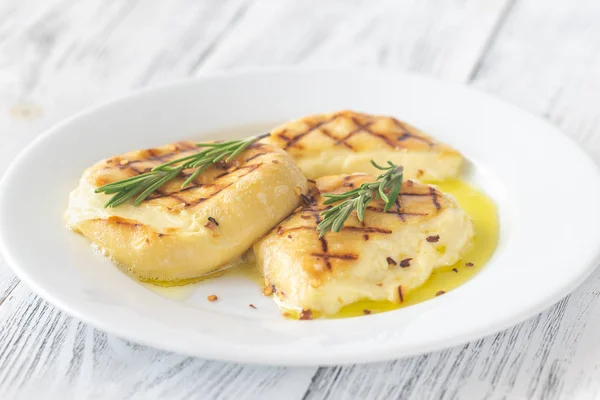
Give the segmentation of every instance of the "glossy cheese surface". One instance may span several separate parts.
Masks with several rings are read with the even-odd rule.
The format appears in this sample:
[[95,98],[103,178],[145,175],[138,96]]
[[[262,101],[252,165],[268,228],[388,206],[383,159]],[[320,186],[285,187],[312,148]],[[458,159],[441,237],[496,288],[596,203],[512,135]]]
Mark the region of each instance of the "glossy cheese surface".
[[[461,180],[450,180],[436,185],[444,192],[452,195],[461,207],[470,217],[475,231],[472,245],[457,263],[436,269],[423,285],[407,294],[403,302],[376,301],[363,299],[357,302],[344,307],[331,317],[338,318],[354,317],[374,313],[388,311],[420,303],[442,295],[459,287],[475,277],[492,257],[496,249],[499,238],[499,220],[496,206],[492,200],[477,188]],[[292,318],[295,313],[291,313]]]
[[84,235],[109,256],[140,279],[154,281],[177,281],[192,279],[215,270],[243,254],[257,240],[283,219],[299,204],[300,194],[308,192],[306,179],[290,157],[282,150],[263,144],[253,144],[231,163],[219,163],[209,168],[184,190],[180,187],[191,171],[186,171],[179,177],[163,186],[137,207],[130,203],[113,208],[103,208],[110,196],[93,193],[97,187],[149,171],[153,166],[200,151],[193,142],[179,142],[159,148],[131,152],[102,161],[86,170],[77,188],[71,193],[66,218],[68,227]]
[[461,154],[452,148],[432,138],[417,128],[392,117],[378,116],[350,111],[341,111],[336,113],[313,115],[283,124],[271,131],[271,136],[262,141],[281,148],[292,155],[306,176],[311,180],[325,175],[346,174],[360,172],[378,175],[379,171],[370,164],[370,159],[384,165],[388,160],[403,166],[406,178],[434,181],[441,181],[459,176],[463,160]]
[[333,314],[344,306],[365,298],[396,303],[403,302],[405,294],[425,283],[435,269],[457,262],[469,248],[474,234],[472,224],[468,216],[451,197],[431,186],[410,181],[404,182],[398,203],[387,213],[383,213],[383,205],[380,200],[371,201],[362,224],[353,213],[339,233],[330,232],[320,239],[315,228],[320,220],[320,213],[325,207],[320,193],[337,193],[349,190],[375,178],[364,174],[325,176],[317,180],[311,192],[314,201],[297,210],[254,246],[258,267],[264,275],[267,285],[272,285],[281,307],[294,310],[310,310],[316,313]]

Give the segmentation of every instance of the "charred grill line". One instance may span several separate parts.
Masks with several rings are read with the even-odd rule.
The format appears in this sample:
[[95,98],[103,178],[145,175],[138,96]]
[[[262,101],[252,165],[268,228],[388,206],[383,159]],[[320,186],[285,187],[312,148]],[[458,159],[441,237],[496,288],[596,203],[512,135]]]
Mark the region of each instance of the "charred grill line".
[[[323,253],[327,253],[328,251],[328,243],[324,236],[319,238],[321,245]],[[318,225],[321,221],[320,213],[316,212],[318,213],[313,213],[314,218],[315,216],[316,225]],[[331,270],[331,264],[328,258],[324,258],[325,263],[328,270]],[[316,229],[315,228],[315,233],[317,233]]]
[[186,200],[177,195],[177,193],[171,193],[171,194],[164,196],[166,197],[170,197],[180,202],[181,203],[185,204],[186,207],[190,205],[192,203],[190,203]]
[[407,193],[401,192],[401,195],[410,196],[431,196],[432,194],[431,192],[427,193]]
[[245,160],[245,162],[248,162],[254,159],[263,155],[268,154],[263,152],[262,153],[258,153],[252,156]]
[[[334,116],[327,120],[318,123],[308,129],[307,131],[300,133],[297,134],[287,142],[284,148],[284,149],[288,149],[288,148],[293,146],[301,139],[305,136],[318,129],[322,126],[330,122],[335,120],[338,116],[339,115],[334,115]],[[290,139],[285,136],[283,136],[287,139]]]
[[[132,223],[122,220],[117,217],[117,218],[110,220],[118,225],[124,225],[129,226],[133,228],[137,228],[143,225],[139,223]],[[101,219],[97,219],[97,221],[104,221]]]
[[[342,232],[347,231],[354,231],[364,233],[373,233],[390,234],[393,232],[390,230],[381,228],[373,227],[363,227],[345,226],[342,228]],[[289,232],[299,230],[315,230],[316,226],[303,225],[287,228],[278,227],[277,234],[282,235]],[[327,242],[325,242],[324,251],[327,251]],[[323,247],[323,242],[321,246]]]
[[[227,188],[234,184],[236,182],[232,182],[225,185],[220,185],[216,184],[208,185],[197,184],[197,186],[191,187],[187,187],[171,193],[167,193],[161,192],[163,195],[158,196],[146,199],[144,202],[151,200],[170,197],[180,202],[181,203],[185,204],[185,207],[193,206],[201,203],[215,196],[222,191]],[[179,196],[178,194],[188,190],[194,189],[201,187],[213,187],[218,188],[207,196],[209,197],[198,198],[193,201],[187,201]],[[236,171],[243,170],[241,169],[248,170],[243,174],[236,177],[239,179],[249,174],[258,168],[262,164],[254,164],[249,166],[245,166],[238,169]]]
[[311,255],[320,258],[327,259],[331,259],[352,260],[356,260],[359,258],[358,255],[349,253],[347,254],[332,254],[326,253],[311,253]]
[[159,155],[156,151],[155,149],[151,148],[150,149],[146,149],[146,151],[150,156],[150,158],[157,157],[155,156]]
[[307,207],[302,209],[303,212],[310,212],[314,214],[315,212],[318,213],[319,213],[332,207],[328,205],[328,206],[321,208]]
[[334,141],[335,141],[335,145],[342,144],[349,148],[349,149],[354,150],[354,148],[349,144],[344,141],[340,141],[340,139],[334,135],[329,132],[326,128],[322,128],[321,131],[323,134]]
[[432,200],[437,210],[441,210],[441,206],[438,201],[437,194],[437,193],[433,187],[430,187],[430,193],[432,197]]
[[[389,210],[386,214],[392,214],[400,216],[401,218],[404,216],[426,216],[430,214],[424,213],[413,213],[403,212],[399,210],[397,211],[393,210]],[[369,207],[366,209],[370,211],[384,213],[383,208]]]
[[[235,169],[227,171],[214,177],[215,180],[236,172],[242,170],[251,169],[251,171],[250,172],[259,167],[260,167],[261,164],[254,164],[250,165],[245,165]],[[238,177],[240,178],[244,176],[248,174],[244,174]]]
[[392,148],[397,148],[399,143],[395,142],[388,137],[380,133],[368,131],[372,134],[370,135],[372,135],[379,138],[385,142],[388,146]]
[[371,121],[364,125],[359,122],[355,117],[351,117],[351,119],[356,126],[356,128],[341,139],[339,139],[336,143],[336,145],[343,144],[347,146],[352,149],[354,148],[346,142],[349,139],[356,134],[362,131],[364,131],[369,134],[373,134],[372,133],[369,128],[370,126],[374,124],[375,121]]
[[407,128],[405,124],[397,119],[393,118],[394,125],[401,129],[403,131],[403,135],[399,138],[398,137],[398,141],[406,140],[406,139],[410,138],[421,141],[428,144],[429,146],[433,146],[436,144],[435,143],[428,139],[415,134],[411,132],[409,128]]
[[351,231],[358,231],[366,233],[377,233],[386,234],[390,234],[393,232],[390,230],[381,228],[373,227],[361,227],[347,226],[342,227],[342,231],[346,230]]
[[420,136],[416,135],[409,130],[402,122],[394,118],[392,120],[395,126],[399,128],[403,131],[403,135],[398,138],[398,141],[403,141],[409,138],[410,138],[421,141],[428,144],[430,146],[434,146],[434,143],[427,139]]
[[124,167],[126,167],[131,170],[135,172],[135,174],[139,175],[151,171],[152,167],[147,167],[141,170],[131,163],[129,163],[129,164]]
[[401,213],[400,196],[395,200],[395,204],[397,208],[397,215],[399,215],[401,219],[402,222],[405,222],[405,218],[403,214]]
[[192,154],[190,150],[195,149],[200,150],[200,148],[194,145],[190,145],[184,142],[175,143],[176,149],[173,151],[161,154],[157,154],[155,149],[149,149],[145,150],[152,156],[128,161],[128,163],[123,165],[116,165],[120,169],[125,169],[131,165],[143,162],[150,162],[161,161],[157,165],[168,161],[170,157],[176,155],[180,155],[185,152],[190,151],[189,153]]
[[161,191],[160,188],[158,189],[147,198],[147,200],[157,199],[171,196],[174,193],[181,193],[186,192],[193,189],[210,186],[218,186],[216,185],[205,185],[197,183],[193,183],[195,184],[191,184],[185,188],[179,190],[175,192],[170,193],[166,193]]

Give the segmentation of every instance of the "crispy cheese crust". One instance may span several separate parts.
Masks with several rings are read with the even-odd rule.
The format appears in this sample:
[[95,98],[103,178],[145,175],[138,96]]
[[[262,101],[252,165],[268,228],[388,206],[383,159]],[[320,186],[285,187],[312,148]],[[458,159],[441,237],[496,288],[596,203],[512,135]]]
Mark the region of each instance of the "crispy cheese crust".
[[462,163],[462,157],[458,151],[433,139],[415,127],[391,117],[370,115],[351,111],[342,111],[331,114],[313,115],[283,124],[272,131],[270,136],[262,141],[281,148],[292,155],[302,170],[310,180],[326,175],[343,174],[362,172],[376,175],[380,172],[369,163],[371,159],[384,165],[388,160],[403,166],[406,178],[436,181],[458,177]]
[[424,283],[435,268],[456,263],[469,246],[474,233],[470,219],[451,197],[430,186],[410,181],[404,183],[396,205],[387,213],[383,212],[383,203],[379,200],[371,201],[362,224],[353,212],[339,233],[329,232],[319,240],[316,228],[321,219],[320,212],[326,208],[320,193],[341,193],[376,179],[369,175],[355,174],[353,175],[329,176],[317,180],[312,189],[312,202],[298,209],[254,246],[258,265],[263,271],[267,285],[274,287],[279,302],[287,309],[310,310],[328,314],[336,313],[342,306],[364,299],[401,301],[408,292]]
[[221,162],[210,167],[185,189],[181,188],[182,183],[193,171],[186,171],[179,177],[161,187],[139,206],[129,203],[113,208],[102,208],[111,196],[93,193],[97,187],[146,172],[156,165],[200,151],[193,142],[181,142],[158,148],[131,152],[102,161],[86,170],[77,189],[72,192],[66,216],[68,227],[83,234],[120,264],[128,269],[141,279],[152,281],[179,281],[198,277],[215,270],[242,255],[257,240],[288,215],[299,203],[300,195],[308,190],[306,179],[290,157],[283,151],[265,144],[256,143],[247,149],[231,163]]

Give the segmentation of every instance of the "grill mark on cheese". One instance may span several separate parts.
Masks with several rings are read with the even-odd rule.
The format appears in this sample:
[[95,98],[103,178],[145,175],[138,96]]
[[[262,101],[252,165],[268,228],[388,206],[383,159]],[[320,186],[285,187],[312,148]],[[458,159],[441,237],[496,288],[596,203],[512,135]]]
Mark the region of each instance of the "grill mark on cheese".
[[192,204],[190,203],[176,194],[178,193],[172,193],[161,197],[170,197],[180,202],[181,203],[185,204],[186,207]]
[[156,157],[158,155],[155,149],[151,148],[146,150],[147,154],[151,155],[150,156],[150,158]]
[[369,132],[372,136],[380,138],[383,141],[390,147],[392,148],[396,148],[398,147],[397,145],[398,143],[391,139],[387,136],[383,134],[369,131]]
[[[244,177],[259,168],[264,163],[246,164],[238,161],[228,165],[228,170],[213,177],[210,183],[201,183],[207,180],[202,175],[185,188],[181,188],[184,179],[195,171],[191,169],[184,171],[173,181],[162,186],[144,200],[143,204],[150,202],[164,202],[171,198],[178,203],[178,207],[172,207],[167,203],[166,208],[172,211],[181,207],[191,207],[212,198]],[[110,158],[100,165],[91,176],[95,185],[99,186],[111,183],[122,179],[139,175],[151,171],[154,167],[172,159],[183,157],[196,153],[202,149],[191,142],[179,142],[160,148],[148,149]],[[247,156],[249,161],[264,156],[273,152],[272,148],[265,144],[256,143],[245,149],[252,152]],[[213,171],[220,169],[215,166]]]
[[[364,227],[346,226],[342,227],[342,232],[347,231],[345,232],[352,231],[363,233],[373,233],[390,234],[393,232],[390,230],[381,228],[373,227]],[[314,225],[304,225],[285,228],[281,226],[277,226],[277,234],[282,235],[289,232],[299,230],[314,230],[316,233],[316,224]],[[326,251],[328,246],[326,240],[324,246],[321,241],[323,250]]]
[[[172,193],[166,193],[164,192],[159,188],[146,199],[148,200],[157,199],[171,196],[172,198]],[[212,185],[205,185],[198,183],[194,182],[186,187],[179,190],[176,192],[172,192],[175,193],[184,193],[191,190],[203,187],[210,186]]]
[[[395,200],[394,204],[395,204],[398,211],[402,210],[401,209],[400,200],[401,196],[400,196]],[[403,222],[405,222],[405,219],[403,215],[402,214],[398,214]]]
[[311,255],[317,257],[317,258],[330,259],[351,260],[356,260],[360,257],[359,256],[355,254],[341,254],[321,253],[311,253]]
[[279,136],[281,137],[289,140],[286,144],[284,148],[285,149],[295,146],[297,142],[305,136],[318,129],[322,126],[332,121],[336,118],[337,118],[337,115],[334,115],[334,116],[327,120],[319,122],[313,126],[308,128],[305,132],[297,133],[295,137],[290,138],[286,136]]
[[[171,145],[175,147],[172,151],[169,151],[165,153],[158,153],[157,150],[159,149],[148,149],[140,151],[141,154],[145,153],[149,154],[149,157],[144,157],[142,154],[141,158],[131,160],[127,160],[129,163],[122,165],[118,165],[117,168],[121,169],[125,169],[132,164],[136,164],[142,162],[151,162],[157,165],[161,164],[169,160],[172,156],[181,154],[189,151],[189,155],[195,153],[189,150],[198,150],[194,152],[197,152],[201,149],[194,144],[191,144],[187,142],[178,142]],[[114,158],[107,161],[107,162],[112,163]]]
[[[328,243],[325,237],[323,237],[325,236],[319,237],[319,242],[320,242],[323,253],[327,253],[328,251]],[[321,217],[319,213],[313,213],[316,223],[315,228],[321,221]],[[327,270],[331,270],[332,267],[330,262],[328,258],[324,258],[325,263]]]
[[430,187],[430,193],[432,197],[432,200],[437,210],[439,210],[441,209],[441,205],[439,203],[436,190],[432,187]]
[[393,232],[392,231],[388,229],[379,228],[375,227],[360,227],[348,226],[344,226],[341,231],[357,231],[365,233],[373,233],[390,234]]
[[[313,115],[283,125],[270,135],[286,143],[282,147],[287,150],[300,150],[307,146],[302,146],[297,142],[306,136],[313,134],[325,136],[332,140],[332,147],[346,146],[352,153],[377,148],[376,142],[369,141],[368,136],[383,142],[390,149],[419,148],[429,151],[435,148],[453,150],[447,146],[434,140],[416,128],[395,118],[383,116],[377,116],[345,110],[332,114]],[[351,143],[348,141],[358,134],[363,134],[364,136]]]
[[[261,164],[253,164],[248,166],[244,166],[231,170],[230,170],[218,175],[214,178],[215,180],[231,174],[240,171],[244,170],[251,169],[250,173],[251,172],[255,169],[261,166]],[[244,176],[248,174],[244,174],[238,177],[240,178]]]
[[404,196],[432,196],[432,194],[431,192],[427,193],[415,193],[405,192],[401,192],[401,195]]
[[[139,151],[136,159],[127,159],[125,164],[119,164],[115,165],[115,168],[122,169],[128,169],[132,164],[147,163],[152,166],[144,169],[145,172],[154,167],[176,158],[184,157],[202,151],[205,147],[200,147],[193,143],[182,141],[166,146],[171,149],[163,153],[163,148],[153,148]],[[264,143],[254,143],[247,148],[258,150],[269,148]],[[121,156],[117,156],[107,160],[107,164],[115,164],[115,160]],[[259,155],[253,155],[251,158],[257,157]],[[143,173],[136,169],[135,170],[139,173]],[[262,155],[267,154],[267,152],[263,152]]]
[[[137,222],[130,222],[124,219],[119,217],[112,216],[107,219],[110,223],[111,222],[115,223],[119,225],[123,225],[130,226],[134,228],[141,226],[143,224],[141,224]],[[97,219],[95,220],[101,221],[101,219]]]
[[428,140],[410,133],[406,132],[397,138],[397,141],[400,142],[410,139],[418,140],[428,144],[429,146],[433,146],[434,144]]
[[151,171],[152,167],[141,168],[141,169],[135,165],[132,162],[128,164],[126,169],[131,170],[135,173],[132,174],[132,176],[134,176],[149,172]]
[[[170,197],[181,202],[187,207],[193,206],[201,203],[214,197],[227,188],[233,185],[236,182],[232,182],[226,185],[209,185],[203,186],[204,188],[208,187],[216,188],[212,193],[208,193],[208,197],[200,197],[193,200],[195,201],[188,201],[177,195],[183,191],[181,190],[171,193],[167,194],[162,198],[166,198]],[[235,178],[240,179],[249,174],[255,170],[260,167],[261,164],[253,164],[255,165],[245,166],[237,169],[236,172],[242,170],[247,170],[247,172]]]
[[[421,216],[425,217],[430,215],[430,213],[424,213],[408,212],[397,210],[392,210],[392,209],[387,212],[387,214],[392,214],[397,215],[401,217],[408,216]],[[373,212],[384,213],[384,208],[380,207],[374,207],[370,206],[366,209]]]
[[403,132],[402,136],[398,137],[397,140],[399,141],[403,141],[410,138],[421,141],[428,144],[430,147],[434,145],[435,145],[435,143],[422,136],[416,135],[410,131],[406,125],[400,121],[396,119],[392,119],[394,125],[403,131]]
[[260,153],[258,153],[246,159],[245,162],[248,162],[256,158],[264,155],[268,153],[262,152]]
[[344,137],[340,139],[335,143],[336,145],[343,144],[344,144],[352,149],[352,146],[347,143],[347,139],[348,140],[353,136],[358,133],[363,132],[370,133],[369,128],[373,123],[374,125],[374,121],[370,121],[366,124],[362,124],[357,118],[353,116],[351,119],[356,126],[356,128]]

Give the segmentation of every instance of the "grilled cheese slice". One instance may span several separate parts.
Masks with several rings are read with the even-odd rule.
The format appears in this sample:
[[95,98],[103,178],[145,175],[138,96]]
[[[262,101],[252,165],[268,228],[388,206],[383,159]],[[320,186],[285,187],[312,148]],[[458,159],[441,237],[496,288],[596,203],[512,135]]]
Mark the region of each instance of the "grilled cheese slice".
[[175,282],[195,278],[216,270],[240,256],[299,205],[301,194],[307,192],[307,181],[292,159],[283,151],[265,144],[255,143],[230,163],[221,162],[204,171],[189,187],[181,189],[182,182],[194,171],[186,171],[179,177],[163,186],[138,206],[128,203],[112,208],[103,208],[111,196],[93,192],[97,187],[146,172],[156,165],[200,151],[193,142],[180,142],[159,148],[131,152],[102,161],[86,170],[77,188],[71,193],[66,218],[69,228],[84,235],[108,255],[139,278],[146,281]]
[[389,160],[404,167],[405,178],[432,181],[441,181],[459,176],[462,163],[462,155],[452,148],[433,139],[415,127],[391,117],[376,116],[350,111],[342,111],[337,113],[313,115],[284,124],[274,129],[269,137],[262,141],[286,150],[296,161],[303,172],[311,180],[325,175],[344,174],[359,172],[378,175],[379,171],[370,164],[371,159],[383,165]]
[[470,246],[475,232],[470,219],[452,197],[431,186],[409,181],[404,183],[396,205],[387,213],[383,212],[383,202],[374,199],[369,205],[362,224],[352,212],[340,233],[330,232],[319,239],[316,227],[321,219],[320,212],[326,208],[320,193],[341,193],[376,179],[369,175],[355,174],[323,177],[317,180],[312,191],[312,202],[296,210],[254,246],[258,266],[263,272],[266,284],[272,288],[281,307],[297,311],[310,310],[315,313],[333,314],[345,305],[365,299],[401,302],[411,291],[424,283],[435,269],[457,262]]

